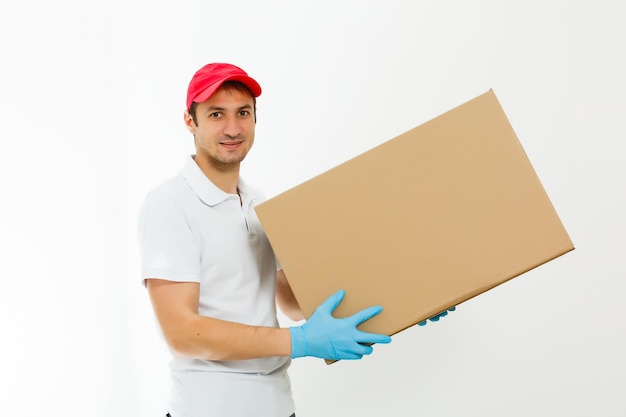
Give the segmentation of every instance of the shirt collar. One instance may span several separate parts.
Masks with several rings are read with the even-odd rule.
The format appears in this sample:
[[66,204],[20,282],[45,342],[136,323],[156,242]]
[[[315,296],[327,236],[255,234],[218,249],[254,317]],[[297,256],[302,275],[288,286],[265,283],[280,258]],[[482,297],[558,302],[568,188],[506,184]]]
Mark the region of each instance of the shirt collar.
[[[232,195],[225,192],[217,187],[201,170],[193,158],[193,156],[189,156],[182,170],[182,177],[204,203],[210,206],[214,206],[232,197]],[[238,184],[239,193],[241,193],[242,197],[248,193],[248,185],[239,177]]]

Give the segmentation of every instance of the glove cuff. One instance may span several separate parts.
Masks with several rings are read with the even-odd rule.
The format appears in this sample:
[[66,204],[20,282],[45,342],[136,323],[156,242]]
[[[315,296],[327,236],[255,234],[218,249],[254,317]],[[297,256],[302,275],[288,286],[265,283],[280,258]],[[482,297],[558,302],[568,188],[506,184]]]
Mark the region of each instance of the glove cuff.
[[301,357],[307,356],[307,351],[306,336],[304,328],[301,326],[296,327],[290,327],[291,341],[291,356],[293,359]]

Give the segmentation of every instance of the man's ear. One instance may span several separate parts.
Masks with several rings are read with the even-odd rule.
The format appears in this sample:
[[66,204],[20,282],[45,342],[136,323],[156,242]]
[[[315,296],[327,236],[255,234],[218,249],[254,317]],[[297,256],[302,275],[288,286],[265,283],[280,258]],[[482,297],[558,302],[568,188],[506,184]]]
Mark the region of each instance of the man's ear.
[[188,131],[194,135],[195,135],[196,131],[196,127],[197,127],[190,113],[186,110],[184,113],[184,121],[186,128],[187,126]]

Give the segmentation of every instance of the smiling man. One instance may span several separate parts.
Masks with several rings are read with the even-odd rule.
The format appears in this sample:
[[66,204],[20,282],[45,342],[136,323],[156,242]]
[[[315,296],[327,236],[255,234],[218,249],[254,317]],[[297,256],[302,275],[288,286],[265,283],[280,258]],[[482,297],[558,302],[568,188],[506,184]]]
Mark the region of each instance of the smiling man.
[[329,359],[359,359],[373,351],[372,344],[391,342],[390,336],[358,331],[358,325],[381,312],[382,307],[374,306],[363,310],[350,317],[337,319],[331,315],[344,296],[343,290],[331,295],[303,325],[280,329],[277,318],[277,306],[291,319],[298,321],[304,318],[254,211],[254,206],[266,200],[263,194],[240,178],[240,166],[255,141],[256,99],[261,93],[261,86],[238,66],[213,62],[196,71],[189,85],[184,122],[195,141],[195,155],[189,156],[180,175],[159,185],[146,196],[139,219],[139,241],[142,266],[141,278],[148,291],[156,318],[172,356],[171,365],[171,390],[168,407],[170,417],[283,417],[296,416],[287,370],[293,358],[308,356]]

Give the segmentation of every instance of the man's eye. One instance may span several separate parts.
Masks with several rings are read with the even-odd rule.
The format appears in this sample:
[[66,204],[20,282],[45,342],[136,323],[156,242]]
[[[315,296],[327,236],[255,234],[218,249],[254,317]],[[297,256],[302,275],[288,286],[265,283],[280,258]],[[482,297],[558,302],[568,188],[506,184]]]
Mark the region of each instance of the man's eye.
[[246,116],[250,114],[250,112],[246,110],[243,110],[239,112],[240,116]]
[[214,113],[210,113],[209,116],[211,118],[216,118],[220,117],[220,113],[218,112],[212,112]]

